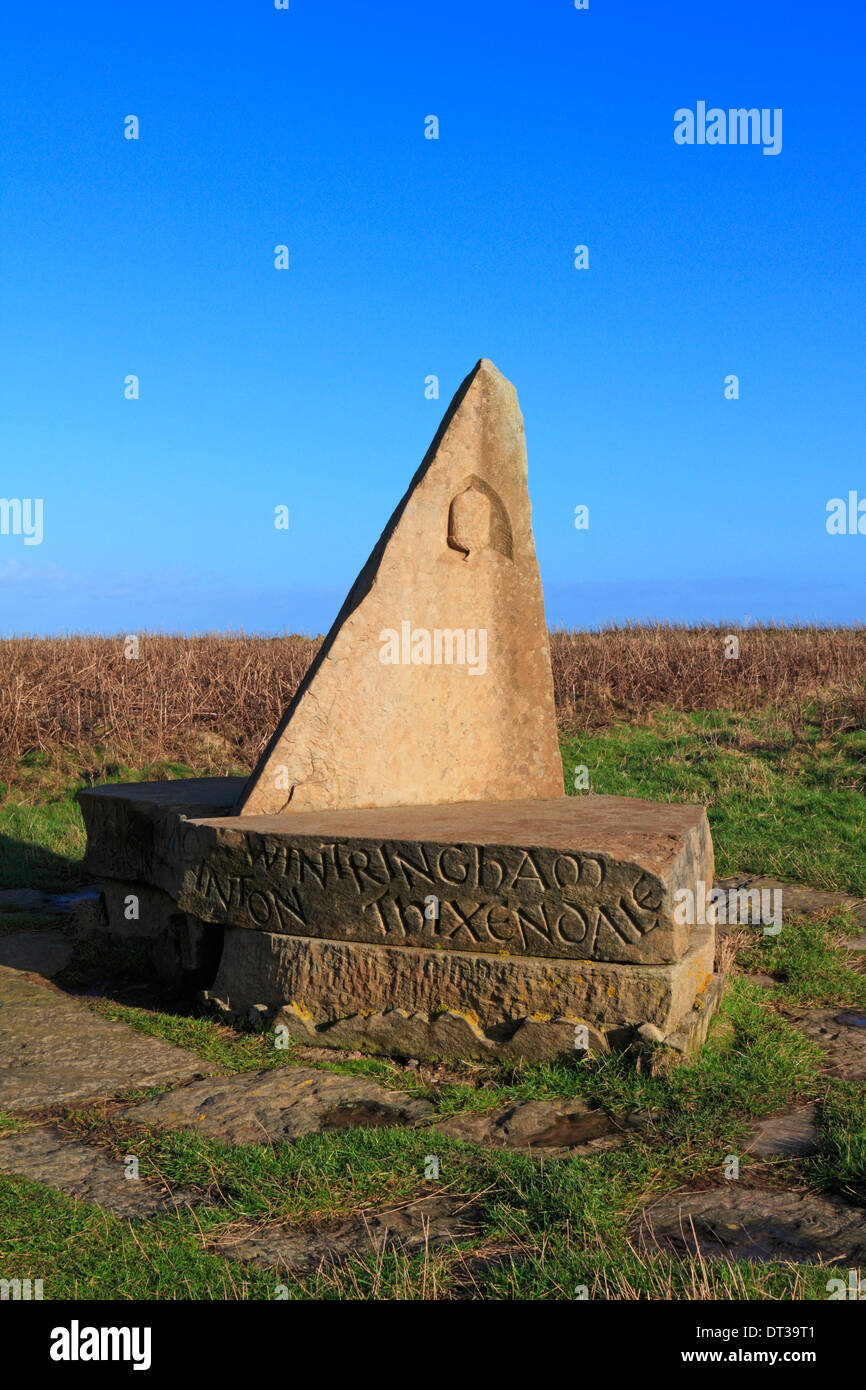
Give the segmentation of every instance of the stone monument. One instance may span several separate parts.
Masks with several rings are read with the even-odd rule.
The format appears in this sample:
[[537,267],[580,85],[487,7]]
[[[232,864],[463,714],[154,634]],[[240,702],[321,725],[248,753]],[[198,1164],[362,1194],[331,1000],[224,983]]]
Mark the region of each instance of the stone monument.
[[[688,1051],[702,1040],[720,994],[706,895],[714,882],[711,838],[704,808],[617,797],[564,795],[543,600],[531,527],[523,423],[513,386],[483,359],[459,388],[430,447],[251,777],[97,787],[79,794],[88,836],[86,865],[104,881],[108,931],[146,941],[158,970],[202,988],[202,1000],[225,1017],[284,1027],[303,1042],[421,1057],[540,1058],[626,1045],[637,1033]],[[680,921],[680,889],[692,894],[695,923]]]

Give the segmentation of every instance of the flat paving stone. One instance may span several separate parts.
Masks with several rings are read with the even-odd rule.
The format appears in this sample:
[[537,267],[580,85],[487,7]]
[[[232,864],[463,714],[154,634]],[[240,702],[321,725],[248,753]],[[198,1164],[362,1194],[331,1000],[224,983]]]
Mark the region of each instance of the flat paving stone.
[[745,974],[743,978],[763,988],[774,988],[782,982],[774,976],[761,972]]
[[757,1158],[793,1158],[807,1155],[816,1151],[819,1144],[817,1117],[817,1107],[811,1106],[794,1111],[784,1112],[764,1118],[754,1126],[746,1145],[746,1152]]
[[[856,921],[866,926],[866,901],[846,893],[818,890],[772,878],[746,874],[742,874],[714,880],[714,887],[728,891],[732,889],[782,890],[782,922],[795,915],[811,915],[841,907],[850,908]],[[738,923],[720,924],[718,930],[721,935]],[[741,921],[748,922],[749,918],[747,912]]]
[[830,1075],[843,1080],[866,1080],[866,1008],[846,1010],[838,1008],[786,1011],[786,1016],[791,1024],[822,1047],[827,1059],[826,1070]]
[[61,933],[50,930],[29,930],[0,936],[0,965],[23,972],[38,974],[50,978],[58,974],[69,964],[73,954],[73,943]]
[[215,1068],[194,1054],[137,1031],[120,1022],[105,1019],[52,986],[27,979],[11,969],[0,967],[0,1108],[17,1111],[46,1107],[84,1100],[107,1099],[126,1089],[185,1081],[210,1074]]
[[437,1132],[466,1141],[492,1147],[530,1150],[549,1157],[570,1157],[604,1150],[624,1143],[627,1137],[623,1126],[617,1126],[604,1110],[581,1101],[525,1101],[487,1114],[454,1116],[432,1127]]
[[783,1192],[743,1186],[732,1180],[725,1188],[666,1196],[644,1209],[637,1229],[639,1244],[686,1253],[756,1262],[776,1260],[804,1263],[861,1263],[866,1260],[866,1215],[863,1208],[852,1206],[838,1199],[797,1192]]
[[0,1137],[0,1173],[21,1176],[41,1183],[54,1190],[98,1206],[119,1218],[147,1218],[194,1205],[204,1200],[204,1194],[188,1188],[169,1189],[166,1185],[150,1180],[126,1178],[123,1161],[113,1159],[102,1150],[86,1143],[69,1139],[53,1126],[40,1127]]
[[189,1128],[208,1137],[239,1145],[290,1141],[307,1134],[340,1129],[408,1125],[428,1119],[436,1112],[430,1103],[387,1088],[363,1077],[289,1065],[200,1082],[122,1110],[123,1118],[168,1129]]
[[209,1251],[229,1259],[254,1262],[265,1267],[297,1272],[313,1272],[321,1267],[344,1264],[349,1259],[396,1249],[406,1253],[473,1237],[479,1232],[481,1223],[478,1209],[469,1198],[447,1194],[437,1194],[400,1206],[368,1211],[344,1220],[307,1228],[293,1228],[276,1225],[257,1226],[239,1222],[207,1246]]

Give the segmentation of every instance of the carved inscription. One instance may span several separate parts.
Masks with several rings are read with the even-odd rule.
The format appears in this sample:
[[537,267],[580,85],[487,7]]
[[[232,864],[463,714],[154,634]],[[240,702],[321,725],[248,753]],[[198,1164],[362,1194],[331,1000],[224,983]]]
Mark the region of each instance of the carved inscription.
[[322,842],[309,837],[285,838],[250,833],[225,838],[201,824],[195,839],[182,845],[186,861],[180,907],[203,918],[273,932],[396,945],[541,956],[650,962],[675,959],[685,948],[685,934],[676,932],[665,909],[665,883],[633,864],[615,862],[602,855],[514,846],[356,840]]

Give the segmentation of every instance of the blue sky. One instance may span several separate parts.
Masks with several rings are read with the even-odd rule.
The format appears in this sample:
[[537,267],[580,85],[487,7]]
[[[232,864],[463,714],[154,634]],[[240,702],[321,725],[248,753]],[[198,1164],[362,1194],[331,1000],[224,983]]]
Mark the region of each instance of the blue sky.
[[[0,497],[44,499],[43,543],[0,534],[0,631],[325,630],[423,455],[453,392],[480,356],[490,357],[516,385],[526,424],[535,533],[550,623],[577,627],[654,616],[678,620],[866,620],[866,535],[827,535],[826,502],[854,491],[866,500],[863,222],[863,12],[857,4],[735,0],[722,7],[570,0],[397,3],[184,3],[41,5],[6,15],[0,63],[0,315]],[[708,106],[783,109],[783,147],[676,145],[674,111]],[[575,245],[589,246],[589,270],[574,269]],[[274,269],[276,245],[289,245],[290,269]],[[573,527],[575,505],[589,506],[589,530]],[[140,377],[140,400],[124,399],[127,375]],[[140,139],[124,139],[126,115],[139,116]],[[288,532],[272,525],[278,504],[290,508]],[[427,115],[439,116],[439,140],[424,139]],[[727,375],[739,376],[739,400],[724,399]],[[429,374],[440,377],[440,400],[424,398]]]

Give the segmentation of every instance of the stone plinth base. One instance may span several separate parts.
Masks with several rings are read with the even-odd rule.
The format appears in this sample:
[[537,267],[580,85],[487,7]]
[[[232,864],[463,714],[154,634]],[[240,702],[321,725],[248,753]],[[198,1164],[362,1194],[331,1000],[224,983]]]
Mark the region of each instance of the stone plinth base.
[[699,1008],[713,981],[713,930],[705,927],[681,961],[667,966],[625,966],[611,963],[555,961],[524,957],[509,959],[479,953],[399,948],[320,940],[227,928],[219,973],[205,998],[217,1012],[261,1026],[285,1025],[290,1035],[307,1043],[430,1058],[549,1058],[579,1049],[595,1052],[629,1043],[637,1024],[652,1023],[664,1037],[674,1033],[697,1003]]
[[[297,813],[266,817],[231,815],[242,779],[199,779],[195,781],[103,787],[79,794],[88,835],[86,866],[105,881],[110,930],[123,937],[152,939],[157,956],[176,958],[187,979],[195,972],[212,1006],[235,1019],[282,1024],[303,1041],[424,1057],[550,1057],[588,1041],[592,1050],[625,1043],[645,1024],[656,1037],[700,1037],[719,998],[713,982],[714,929],[705,923],[705,896],[713,881],[712,844],[702,807],[655,804],[630,798],[591,797]],[[697,906],[690,923],[676,909],[685,889]]]

